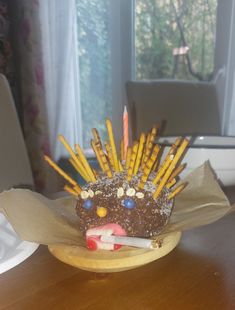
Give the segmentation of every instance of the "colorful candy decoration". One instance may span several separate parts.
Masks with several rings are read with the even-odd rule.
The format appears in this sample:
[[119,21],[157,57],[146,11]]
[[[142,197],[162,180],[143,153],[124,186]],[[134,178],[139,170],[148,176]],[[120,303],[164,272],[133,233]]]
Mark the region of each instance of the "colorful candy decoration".
[[93,204],[92,200],[88,199],[86,199],[85,201],[84,199],[83,207],[86,209],[91,209],[93,205]]
[[133,209],[135,206],[136,205],[134,200],[131,198],[126,198],[125,200],[124,198],[123,204],[125,208],[129,209]]
[[110,235],[121,236],[126,236],[126,233],[124,229],[118,224],[114,223],[109,223],[111,224],[108,224],[91,229],[88,229],[86,233],[86,240],[87,248],[90,250],[96,250],[100,249],[107,250],[116,250],[122,247],[120,246],[122,245],[107,243],[102,241],[101,238],[103,235],[107,235],[112,236]]

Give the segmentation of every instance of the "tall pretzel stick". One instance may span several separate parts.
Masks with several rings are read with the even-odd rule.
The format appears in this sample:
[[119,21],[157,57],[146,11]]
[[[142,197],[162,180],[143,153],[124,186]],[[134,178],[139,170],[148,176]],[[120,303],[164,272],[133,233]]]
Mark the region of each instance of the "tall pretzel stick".
[[115,171],[119,171],[119,167],[117,155],[116,147],[114,139],[112,124],[110,120],[108,119],[106,119],[106,125],[109,138],[111,148],[113,157],[114,165],[114,167]]
[[143,154],[141,162],[141,168],[145,167],[144,166],[144,162],[146,150],[148,145],[151,133],[150,131],[147,135],[146,140],[145,146],[144,147]]
[[46,155],[44,155],[44,159],[47,161],[50,166],[54,168],[54,170],[55,170],[65,179],[73,186],[75,186],[79,188],[81,190],[79,186],[75,180],[73,179],[66,173],[52,160]]
[[79,157],[81,162],[83,165],[92,182],[96,182],[96,179],[94,174],[82,150],[78,144],[75,144],[75,148]]
[[88,174],[86,172],[83,166],[82,167],[82,168],[77,166],[77,163],[72,159],[74,158],[69,158],[69,161],[70,163],[74,168],[82,177],[86,182],[90,182],[90,178]]
[[78,192],[74,189],[67,185],[65,185],[64,188],[64,190],[73,195],[77,197],[79,193],[80,195],[80,192]]
[[91,179],[89,175],[84,168],[83,164],[81,163],[76,155],[66,140],[62,135],[59,135],[58,137],[61,142],[67,150],[76,164],[77,170],[81,175],[86,175],[89,182]]
[[145,141],[146,137],[145,139],[145,135],[143,132],[140,137],[140,139],[137,155],[135,164],[133,174],[136,175],[139,169],[140,163],[141,163],[141,159],[143,154],[143,150]]
[[92,141],[91,139],[91,145],[93,150],[95,154],[97,159],[102,171],[105,172],[105,169],[99,153],[97,147],[98,149],[98,147],[93,139]]
[[92,128],[92,132],[94,139],[95,143],[99,144],[102,148],[102,145],[100,137],[97,129],[96,128]]
[[107,154],[109,161],[112,167],[114,167],[113,157],[110,145],[108,142],[105,142],[104,144]]
[[169,155],[168,157],[161,166],[158,171],[156,176],[153,180],[153,184],[157,184],[168,168],[172,161],[174,157],[172,156],[174,155]]
[[139,188],[143,189],[146,182],[154,164],[156,160],[160,149],[159,145],[155,145],[152,152],[151,156],[147,162],[146,163],[144,167],[143,174],[141,178],[140,183],[138,185]]
[[189,143],[189,140],[185,139],[184,139],[173,159],[170,165],[162,179],[153,195],[154,198],[157,198],[165,185],[167,182],[170,176],[176,165],[183,153],[185,149]]
[[143,162],[142,168],[143,170],[144,166],[148,159],[152,150],[153,144],[156,137],[158,128],[154,126],[151,131],[149,138],[148,144],[146,146],[146,153],[145,151]]
[[127,173],[127,180],[130,181],[132,177],[135,163],[137,154],[138,148],[139,143],[137,141],[133,146],[131,155],[130,162]]
[[98,146],[97,147],[97,151],[102,162],[103,168],[104,168],[104,172],[107,174],[108,178],[111,178],[112,176],[112,172],[109,165],[105,155],[102,149]]
[[180,143],[180,141],[183,139],[180,137],[178,137],[175,141],[173,145],[171,147],[166,156],[164,160],[159,168],[158,172],[154,180],[153,181],[154,184],[157,184],[165,172],[168,168],[173,158],[173,154],[174,154],[176,149]]

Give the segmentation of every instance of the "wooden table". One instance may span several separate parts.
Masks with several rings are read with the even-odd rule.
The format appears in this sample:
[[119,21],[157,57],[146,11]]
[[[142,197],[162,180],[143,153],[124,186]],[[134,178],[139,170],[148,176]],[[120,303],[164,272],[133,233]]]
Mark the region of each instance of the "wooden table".
[[129,271],[106,275],[98,275],[71,267],[62,263],[49,254],[47,247],[42,246],[26,261],[4,274],[0,275],[0,309],[18,309],[22,310],[33,309],[60,309],[77,310],[88,309],[92,310],[105,309],[133,309],[137,310],[160,309],[190,309],[223,309],[235,309],[235,212],[210,225],[185,232],[178,247],[165,257],[143,267]]

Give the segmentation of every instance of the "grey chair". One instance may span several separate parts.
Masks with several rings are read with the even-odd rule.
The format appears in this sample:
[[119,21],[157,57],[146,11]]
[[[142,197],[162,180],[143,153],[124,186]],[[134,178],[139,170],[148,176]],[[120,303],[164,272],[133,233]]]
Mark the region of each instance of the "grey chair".
[[10,188],[14,186],[24,186],[32,188],[34,184],[29,160],[28,155],[26,149],[24,140],[13,99],[8,82],[4,75],[0,74],[0,191]]
[[[4,76],[0,73],[0,192],[15,187],[19,187],[34,188],[34,184],[30,164],[27,153],[22,132],[16,111],[13,99],[8,82]],[[38,248],[38,244],[33,243],[21,240],[3,214],[0,212],[0,274],[12,268],[22,262]]]
[[129,81],[126,85],[126,89],[132,129],[134,139],[138,138],[141,132],[146,132],[155,124],[162,124],[161,133],[163,135],[215,135],[221,133],[218,103],[215,85],[212,83],[206,83],[186,81],[164,80],[156,80],[154,81]]

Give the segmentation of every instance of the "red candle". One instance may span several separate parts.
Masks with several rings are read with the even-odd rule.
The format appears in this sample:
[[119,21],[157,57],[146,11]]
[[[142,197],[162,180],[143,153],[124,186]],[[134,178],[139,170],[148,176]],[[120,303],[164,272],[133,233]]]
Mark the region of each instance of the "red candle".
[[129,129],[128,118],[128,114],[126,106],[124,107],[123,120],[123,137],[124,153],[124,159],[126,159],[127,150],[129,143]]

